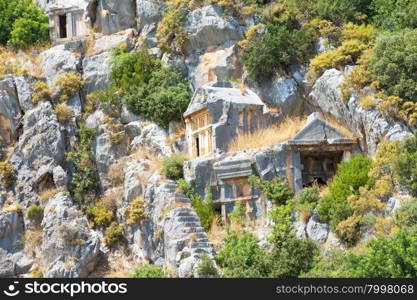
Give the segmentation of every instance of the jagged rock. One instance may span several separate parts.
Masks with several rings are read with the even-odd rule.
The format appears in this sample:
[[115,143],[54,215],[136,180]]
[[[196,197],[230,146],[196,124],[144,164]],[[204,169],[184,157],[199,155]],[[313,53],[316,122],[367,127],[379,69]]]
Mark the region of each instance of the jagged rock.
[[16,88],[13,79],[10,77],[0,81],[0,136],[6,143],[10,143],[14,139],[16,138],[16,131],[21,115]]
[[89,229],[87,220],[76,208],[70,197],[63,193],[58,193],[56,196],[49,200],[44,210],[44,217],[42,222],[43,232],[42,256],[40,261],[45,277],[86,277],[95,267],[100,257],[100,239],[97,233]]
[[296,237],[302,239],[307,237],[306,234],[306,223],[305,223],[301,221],[297,221],[293,223],[293,225],[295,229]]
[[186,26],[185,27],[189,34],[188,35],[189,41],[187,51],[191,52],[195,50],[203,50],[209,46],[216,45],[222,45],[227,41],[237,41],[243,39],[243,32],[237,20],[231,16],[225,15],[221,7],[210,5],[191,11],[187,16]]
[[158,155],[167,156],[171,156],[172,152],[169,146],[166,145],[167,137],[167,132],[162,128],[155,124],[151,124],[143,127],[140,135],[135,137],[131,143],[131,148],[134,152],[139,146],[146,147],[150,151]]
[[110,61],[110,56],[109,52],[104,52],[94,56],[84,58],[82,63],[83,67],[83,78],[85,82],[85,87],[86,95],[96,90],[102,90],[107,88],[109,83],[109,75],[111,70]]
[[33,107],[32,99],[32,95],[33,89],[32,90],[33,83],[31,79],[23,76],[19,76],[14,78],[17,93],[20,106],[21,109],[25,112],[29,110]]
[[97,131],[100,135],[102,133],[104,129],[103,122],[105,115],[102,110],[96,110],[96,111],[89,115],[86,120],[86,126]]
[[357,95],[353,95],[347,102],[341,101],[339,85],[344,81],[345,75],[344,73],[335,69],[331,69],[326,71],[315,83],[309,96],[309,102],[319,110],[332,115],[340,122],[355,132],[362,134],[363,143],[362,147],[371,154],[375,154],[376,147],[380,140],[384,138],[389,141],[397,139],[403,139],[412,135],[411,131],[403,124],[383,117],[378,111],[373,109],[369,110],[365,110],[358,104]]
[[320,222],[317,214],[315,212],[310,218],[306,226],[306,230],[308,238],[309,238],[316,242],[321,243],[325,242],[327,239],[330,229],[328,224]]
[[121,116],[120,118],[122,123],[125,124],[130,123],[136,121],[144,121],[144,118],[136,114],[129,111],[125,105],[123,105],[122,108]]
[[23,226],[22,217],[16,210],[12,212],[4,213],[0,213],[0,248],[8,252],[13,252],[21,247],[21,240],[24,230]]
[[245,83],[252,89],[266,102],[273,106],[278,107],[283,114],[288,115],[300,115],[303,113],[304,105],[304,99],[302,93],[302,89],[299,84],[305,82],[303,74],[298,69],[294,69],[290,76],[274,76],[269,80],[258,82],[248,77],[245,78]]
[[230,78],[239,78],[242,72],[242,67],[238,57],[236,43],[228,40],[224,45],[214,46],[209,46],[203,55],[199,56],[193,64],[192,59],[188,58],[188,64],[191,82],[194,90],[209,82],[218,81],[225,81]]
[[144,0],[136,0],[136,11],[137,25],[139,32],[146,26],[157,24],[162,18],[164,13],[165,7],[165,3],[161,2]]
[[133,27],[135,23],[135,10],[136,0],[120,0],[116,1],[112,0],[99,0],[97,8],[97,16],[95,25],[96,25],[99,31],[106,35],[118,32]]
[[53,179],[54,183],[57,188],[66,188],[68,183],[68,177],[66,172],[61,166],[57,166],[53,169],[52,174],[53,172]]
[[122,44],[125,44],[127,48],[126,49],[128,52],[132,48],[134,41],[133,42],[134,32],[131,28],[127,30],[110,35],[105,35],[101,37],[96,39],[93,46],[91,50],[90,56],[94,56],[102,53],[111,51],[113,48],[118,46]]
[[60,74],[68,72],[75,72],[79,71],[81,64],[81,59],[76,55],[70,51],[64,49],[64,45],[59,45],[49,49],[45,51],[40,54],[41,64],[41,68],[43,73],[47,80],[49,86],[52,86],[54,82]]
[[124,201],[129,202],[130,202],[141,195],[142,193],[142,186],[139,177],[146,171],[146,167],[141,163],[135,163],[137,164],[130,163],[132,164],[128,164],[124,179],[124,190],[123,197]]
[[183,278],[188,278],[193,277],[195,267],[197,266],[199,261],[198,257],[192,256],[191,256],[182,260],[179,266],[178,271],[178,277]]
[[25,114],[23,125],[23,132],[10,160],[14,166],[17,172],[16,187],[16,199],[25,207],[37,197],[38,184],[48,173],[52,179],[53,168],[64,163],[65,157],[65,137],[60,129],[60,125],[55,115],[52,111],[52,105],[48,102],[42,102],[36,107]]
[[71,107],[73,112],[73,116],[77,118],[81,116],[82,112],[82,106],[81,99],[79,93],[77,93],[77,94],[69,99],[66,103],[69,107]]
[[401,201],[402,198],[399,194],[398,196],[394,196],[389,198],[386,205],[385,213],[387,214],[391,214],[393,213],[402,206]]

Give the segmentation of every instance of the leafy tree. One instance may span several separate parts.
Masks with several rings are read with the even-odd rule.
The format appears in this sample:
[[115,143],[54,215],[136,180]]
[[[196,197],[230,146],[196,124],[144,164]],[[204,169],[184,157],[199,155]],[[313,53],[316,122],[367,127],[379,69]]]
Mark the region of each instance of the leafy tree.
[[224,239],[225,244],[223,249],[218,252],[216,259],[219,264],[223,269],[225,277],[240,278],[255,278],[268,277],[270,270],[269,258],[266,250],[259,246],[255,237],[252,233],[246,232],[241,233],[240,235],[235,232],[233,232]]
[[417,134],[412,137],[405,140],[400,144],[400,153],[395,162],[394,170],[400,183],[405,184],[410,190],[414,195],[417,195]]
[[329,194],[322,199],[319,205],[318,210],[320,217],[323,221],[329,221],[334,229],[341,222],[352,215],[353,211],[347,200],[348,197],[353,194],[359,194],[359,188],[363,186],[372,186],[374,183],[374,179],[370,178],[368,174],[371,168],[372,163],[372,159],[357,153],[351,160],[340,163],[338,167],[337,173],[334,177],[332,182],[329,187]]
[[417,28],[417,21],[416,17],[417,11],[417,2],[413,0],[372,0],[372,5],[371,7],[374,13],[373,17],[373,21],[376,26],[385,29],[391,30],[407,28]]
[[201,255],[201,260],[198,266],[197,273],[201,276],[205,276],[216,275],[217,273],[217,271],[213,262],[212,258],[211,258],[206,254],[205,253]]
[[413,30],[405,30],[392,33],[387,33],[382,35],[377,39],[370,62],[370,69],[380,84],[381,88],[385,89],[388,95],[392,95],[397,96],[407,101],[417,103],[417,29]]
[[166,158],[162,161],[163,169],[162,171],[165,176],[171,179],[176,180],[183,178],[183,165],[185,161],[185,157],[181,155],[175,154],[170,157]]
[[166,276],[165,275],[161,267],[159,267],[151,265],[145,265],[135,269],[133,273],[128,276],[131,278],[163,278]]
[[247,49],[242,53],[242,57],[244,64],[250,75],[261,81],[269,78],[274,75],[279,68],[284,68],[292,63],[302,63],[308,60],[314,52],[315,33],[312,29],[307,27],[302,29],[288,28],[284,25],[278,25],[268,24],[264,32],[259,39],[249,45]]
[[31,0],[0,0],[0,44],[6,45],[7,44],[14,47],[21,48],[37,42],[48,41],[49,37],[49,25],[48,18],[40,8]]
[[310,9],[312,14],[317,17],[333,21],[337,24],[341,24],[350,21],[357,21],[367,17],[372,14],[371,5],[372,0],[316,0],[311,2]]
[[249,177],[249,182],[253,187],[257,188],[270,199],[277,204],[284,204],[293,197],[293,193],[287,182],[283,177],[279,176],[275,177],[272,181],[262,180],[258,177],[254,175]]

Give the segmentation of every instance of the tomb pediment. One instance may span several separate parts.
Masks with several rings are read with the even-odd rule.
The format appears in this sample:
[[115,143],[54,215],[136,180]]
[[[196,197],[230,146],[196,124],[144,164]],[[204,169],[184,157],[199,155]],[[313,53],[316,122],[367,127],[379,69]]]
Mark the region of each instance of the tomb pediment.
[[355,143],[355,139],[346,136],[336,128],[330,125],[320,118],[319,113],[314,113],[309,116],[307,125],[303,129],[298,132],[294,138],[288,141],[289,144],[298,145],[310,145],[326,143],[331,144],[350,144]]

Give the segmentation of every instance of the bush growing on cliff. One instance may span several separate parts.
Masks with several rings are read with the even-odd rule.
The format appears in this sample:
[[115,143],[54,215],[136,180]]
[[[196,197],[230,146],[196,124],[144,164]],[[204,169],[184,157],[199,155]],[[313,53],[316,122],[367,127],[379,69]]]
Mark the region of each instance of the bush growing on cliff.
[[265,195],[275,203],[278,204],[284,204],[293,197],[293,193],[287,182],[283,177],[279,176],[275,177],[272,181],[263,180],[258,177],[252,174],[249,178],[249,183],[254,187],[259,189],[261,193]]
[[168,128],[169,122],[181,120],[183,113],[186,109],[190,100],[187,83],[184,79],[181,73],[171,67],[163,66],[160,60],[151,55],[145,50],[140,50],[132,53],[128,53],[117,51],[113,53],[111,79],[127,106],[128,110],[156,123],[165,128]]
[[10,188],[13,184],[15,180],[14,170],[14,166],[10,163],[7,161],[2,161],[4,162],[0,162],[0,177],[4,188]]
[[48,18],[42,10],[31,0],[0,0],[0,44],[5,45],[7,44],[17,48],[22,48],[38,42],[44,42],[49,40],[49,25]]
[[372,160],[365,156],[357,154],[351,160],[343,162],[339,164],[337,173],[334,177],[332,182],[329,187],[329,194],[324,197],[320,202],[318,207],[318,211],[321,219],[330,223],[334,228],[342,221],[351,216],[353,212],[347,200],[350,195],[354,194],[359,195],[359,188],[363,186],[373,186],[374,181],[368,174],[371,168]]
[[168,178],[173,180],[177,180],[183,178],[184,174],[183,173],[183,166],[186,159],[183,155],[176,154],[164,159],[162,162],[163,170],[162,168],[162,173]]
[[242,54],[244,64],[250,75],[259,80],[265,80],[275,75],[279,68],[285,69],[290,63],[302,63],[311,57],[314,52],[315,33],[312,29],[306,28],[299,29],[295,28],[290,29],[283,25],[267,25],[267,30],[263,33],[259,39],[251,43]]
[[400,183],[406,185],[413,194],[417,196],[417,134],[412,137],[405,140],[400,144],[400,153],[395,162],[394,169]]
[[135,271],[131,274],[128,276],[131,278],[163,278],[166,276],[165,275],[161,267],[159,267],[151,265],[146,265],[136,268]]
[[34,224],[39,224],[42,222],[43,216],[43,208],[40,206],[35,204],[31,204],[31,206],[27,209],[26,214],[26,218],[34,222],[36,223]]

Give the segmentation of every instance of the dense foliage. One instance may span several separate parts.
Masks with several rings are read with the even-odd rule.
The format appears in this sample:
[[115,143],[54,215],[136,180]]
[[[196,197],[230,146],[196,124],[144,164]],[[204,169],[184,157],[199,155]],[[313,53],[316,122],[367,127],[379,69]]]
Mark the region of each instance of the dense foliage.
[[44,42],[49,40],[49,27],[48,18],[40,8],[31,0],[0,0],[0,45],[9,45],[14,47],[21,48],[28,46],[37,42]]
[[135,271],[128,277],[133,278],[163,278],[166,276],[165,275],[161,267],[158,267],[150,265],[147,265],[136,268]]
[[141,115],[147,119],[156,123],[163,127],[167,128],[170,121],[180,121],[183,113],[186,109],[190,100],[187,83],[180,72],[168,66],[163,66],[161,61],[151,55],[145,50],[140,50],[132,53],[128,53],[117,48],[113,53],[111,77],[114,86],[131,112]]
[[173,180],[177,180],[183,178],[184,174],[183,173],[183,165],[186,160],[187,159],[183,156],[179,154],[175,154],[171,156],[164,159],[163,158],[162,165],[163,167],[162,172],[166,177]]
[[275,203],[278,204],[284,204],[293,197],[293,193],[286,180],[284,177],[280,176],[275,177],[272,181],[263,180],[258,177],[252,174],[249,178],[249,183],[255,188],[259,189],[261,193],[265,195]]

